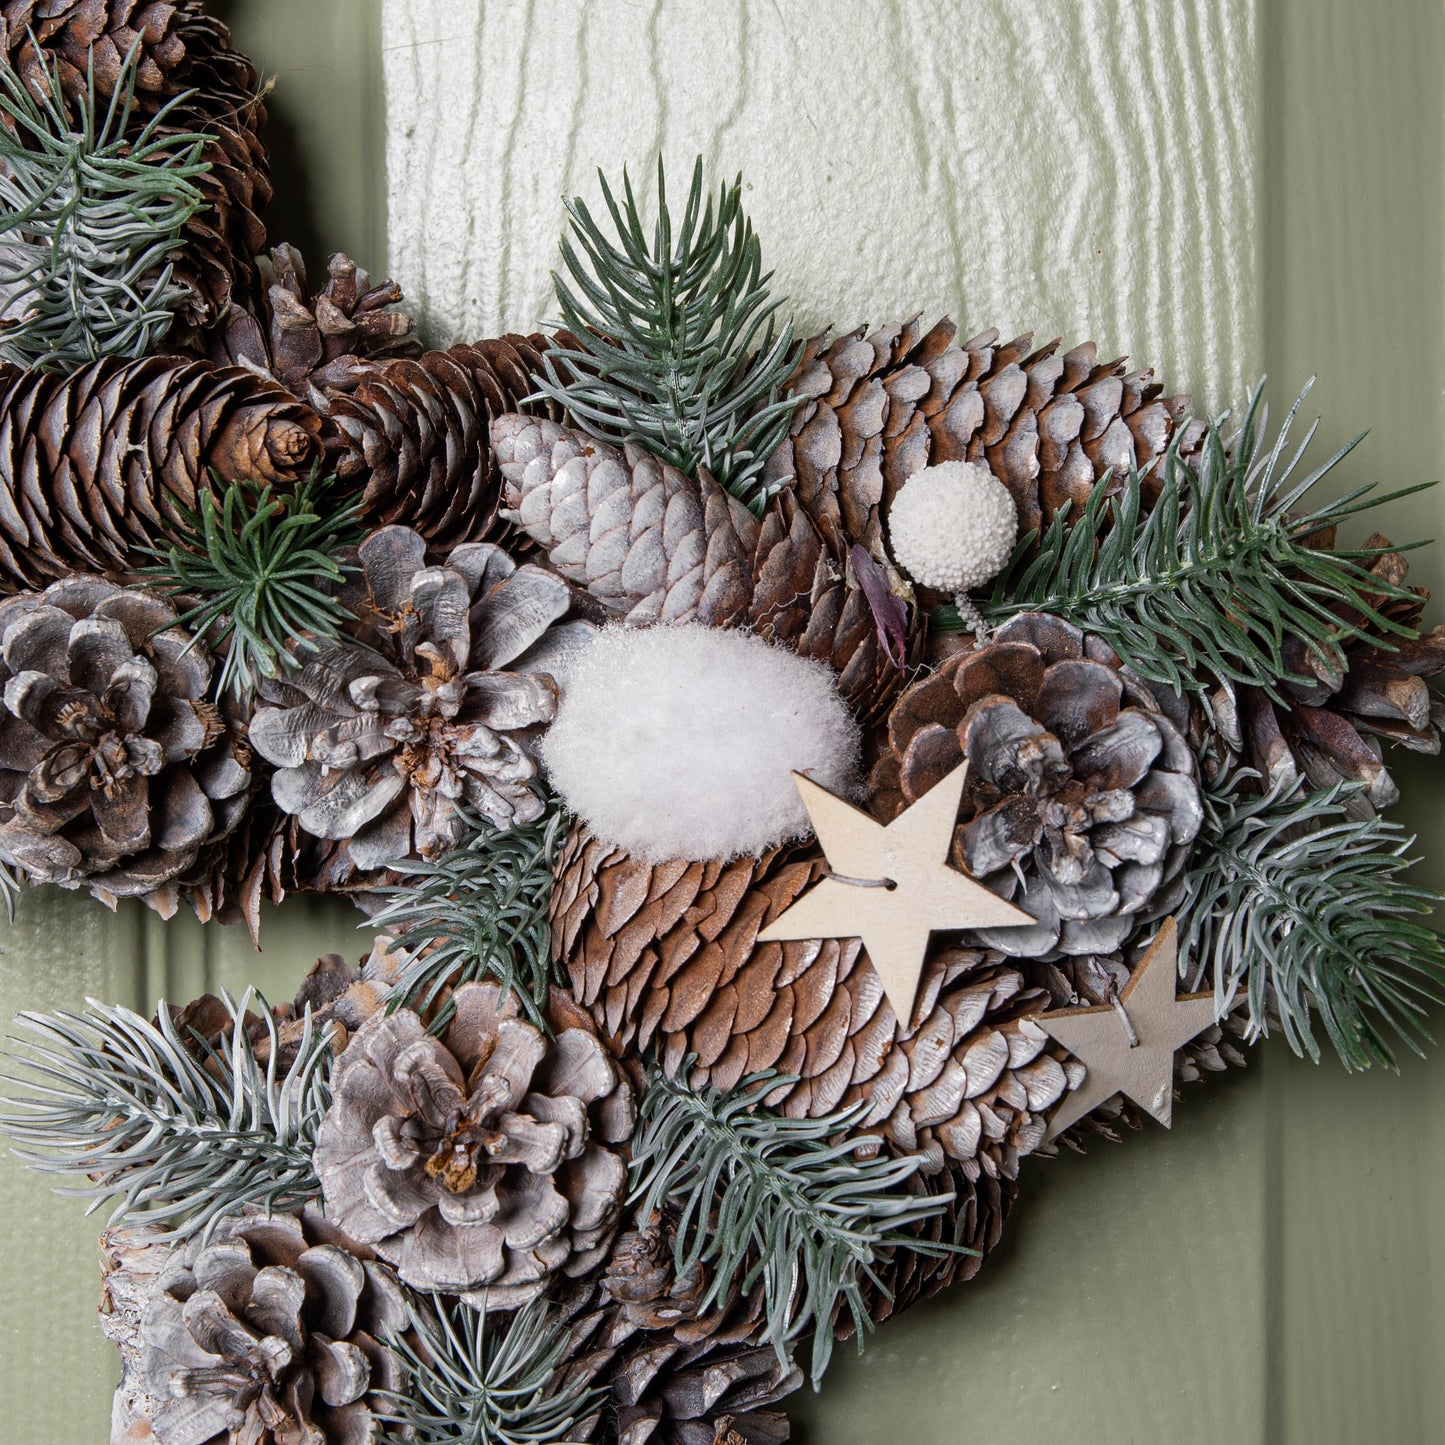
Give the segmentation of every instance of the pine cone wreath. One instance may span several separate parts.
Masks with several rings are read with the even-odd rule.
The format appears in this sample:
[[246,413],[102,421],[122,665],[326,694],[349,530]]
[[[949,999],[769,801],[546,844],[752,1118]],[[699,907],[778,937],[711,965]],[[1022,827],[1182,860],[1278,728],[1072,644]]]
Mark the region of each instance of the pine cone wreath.
[[420,1289],[454,1292],[479,1308],[513,1310],[537,1296],[555,1274],[577,1278],[600,1263],[615,1231],[627,1169],[617,1147],[629,1138],[633,1122],[632,1087],[601,1046],[584,1015],[560,995],[554,996],[551,1039],[518,1015],[516,1000],[492,984],[465,984],[451,996],[456,1012],[442,1039],[430,1036],[410,1009],[378,1014],[363,1025],[337,1062],[333,1080],[334,1102],[322,1124],[315,1157],[328,1215],[339,1227],[395,1264],[403,1280]]
[[458,802],[500,827],[535,820],[543,811],[527,734],[553,718],[558,690],[552,674],[591,631],[584,622],[560,623],[572,603],[570,589],[559,577],[529,564],[519,567],[494,543],[469,544],[452,550],[444,567],[426,566],[424,538],[410,529],[389,526],[371,534],[360,547],[362,578],[340,595],[356,619],[352,635],[319,650],[289,675],[262,681],[249,735],[257,752],[276,767],[272,797],[309,834],[343,844],[353,870],[369,873],[415,853],[433,857],[458,844],[463,827]]
[[[1410,600],[1375,597],[1369,601],[1392,622],[1417,636],[1390,635],[1357,611],[1340,608],[1341,623],[1362,633],[1343,641],[1344,667],[1332,667],[1295,638],[1286,639],[1283,651],[1286,670],[1299,681],[1282,681],[1276,701],[1257,689],[1226,690],[1212,700],[1216,734],[1207,741],[1258,773],[1266,786],[1287,786],[1304,777],[1312,788],[1326,789],[1343,782],[1362,786],[1349,805],[1355,817],[1390,806],[1400,795],[1385,761],[1384,745],[1397,745],[1410,751],[1438,755],[1445,710],[1428,683],[1445,671],[1445,625],[1421,632],[1420,626],[1429,591],[1416,587]],[[1382,550],[1369,570],[1384,583],[1397,589],[1407,583],[1408,563],[1383,535],[1374,534],[1365,543],[1366,550]],[[1318,545],[1333,546],[1333,536],[1326,536]]]
[[367,273],[341,252],[330,257],[326,286],[314,294],[309,291],[303,257],[292,245],[283,244],[256,258],[255,295],[248,309],[232,301],[221,324],[207,337],[209,359],[218,365],[239,365],[272,377],[317,410],[324,411],[326,390],[351,391],[380,364],[419,352],[412,318],[398,307],[403,297],[399,286],[389,279],[373,286]]
[[363,368],[346,387],[331,383],[322,405],[332,429],[335,472],[341,481],[359,488],[363,515],[377,525],[403,523],[417,529],[437,551],[466,542],[489,540],[497,534],[501,484],[491,438],[491,423],[502,415],[522,411],[546,417],[559,415],[553,404],[529,403],[548,338],[511,334]]
[[142,125],[166,103],[175,100],[156,138],[198,132],[208,137],[200,155],[211,169],[197,180],[206,203],[187,224],[184,244],[175,260],[175,276],[190,292],[169,344],[187,347],[186,336],[210,328],[224,316],[235,292],[244,292],[251,280],[251,258],[265,246],[265,229],[259,215],[273,198],[265,149],[260,137],[266,118],[261,80],[250,61],[233,48],[227,27],[205,13],[200,0],[6,0],[0,8],[0,49],[33,93],[40,94],[45,84],[40,61],[58,67],[66,94],[76,99],[86,91],[89,57],[93,52],[97,99],[108,102],[120,80],[126,56],[139,44],[133,125]]
[[76,571],[132,571],[146,559],[144,549],[187,528],[185,517],[214,473],[222,479],[284,484],[304,475],[318,456],[318,419],[277,384],[239,368],[213,368],[203,363],[151,356],[137,361],[104,358],[69,376],[5,367],[0,370],[0,584],[34,586]]
[[373,1408],[403,1383],[397,1360],[381,1341],[407,1327],[406,1298],[389,1269],[313,1213],[265,1215],[252,1211],[222,1222],[208,1240],[198,1240],[173,1255],[156,1284],[139,1331],[141,1380],[156,1407],[149,1426],[160,1445],[221,1445],[242,1440],[290,1445],[363,1445],[377,1436]]
[[621,450],[549,420],[507,414],[492,423],[492,439],[504,484],[502,516],[541,547],[558,574],[585,588],[620,619],[632,624],[693,622],[722,627],[743,619],[750,601],[752,560],[759,534],[758,519],[703,472],[696,482],[630,442]]
[[170,604],[148,593],[120,588],[100,578],[78,576],[0,603],[0,697],[0,857],[36,881],[88,888],[104,901],[140,896],[168,912],[165,885],[191,868],[203,847],[235,826],[248,801],[252,779],[249,756],[208,697],[212,668],[208,653],[181,627]]
[[954,863],[1036,918],[1037,927],[979,931],[978,938],[1010,955],[1037,959],[1112,952],[1140,924],[1168,912],[1203,816],[1193,753],[1185,740],[1190,718],[1182,700],[1166,690],[1151,691],[1112,654],[1069,624],[1041,614],[1021,614],[997,630],[991,643],[956,654],[903,693],[888,719],[888,749],[869,777],[870,807],[888,822],[966,760],[969,768],[954,849]]
[[1203,438],[1203,424],[1185,421],[1186,397],[1165,398],[1150,371],[1126,373],[1123,360],[1099,363],[1092,342],[1058,356],[1058,341],[1034,350],[1028,334],[1002,345],[994,329],[959,344],[953,322],[943,319],[925,333],[916,320],[868,333],[865,327],[831,341],[826,332],[807,342],[791,388],[807,398],[794,415],[788,441],[770,458],[765,476],[770,482],[795,477],[800,503],[821,522],[882,557],[887,506],[908,476],[928,465],[951,460],[981,461],[1006,485],[1018,508],[1018,536],[1045,526],[1066,501],[1075,516],[1105,472],[1145,466],[1177,439],[1183,457],[1193,455]]

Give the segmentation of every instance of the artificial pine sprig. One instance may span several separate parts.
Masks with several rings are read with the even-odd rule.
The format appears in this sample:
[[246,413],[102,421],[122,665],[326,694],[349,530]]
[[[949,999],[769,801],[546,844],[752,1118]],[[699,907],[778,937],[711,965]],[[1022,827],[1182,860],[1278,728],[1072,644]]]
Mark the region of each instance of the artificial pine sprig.
[[[1296,480],[1295,475],[1318,422],[1287,462],[1284,454],[1292,422],[1309,389],[1307,385],[1271,446],[1263,438],[1269,416],[1256,389],[1240,433],[1227,438],[1219,421],[1208,432],[1195,474],[1172,447],[1162,460],[1162,488],[1152,511],[1144,515],[1141,473],[1132,472],[1116,496],[1097,485],[1073,526],[1062,509],[1047,529],[1032,560],[1026,556],[1033,535],[1023,541],[983,612],[990,622],[1033,609],[1066,618],[1110,644],[1126,664],[1150,680],[1198,695],[1224,682],[1254,686],[1278,699],[1277,684],[1291,675],[1282,655],[1286,639],[1298,638],[1333,671],[1344,671],[1343,644],[1366,631],[1410,639],[1417,634],[1379,609],[1382,602],[1411,597],[1367,570],[1378,550],[1335,551],[1311,546],[1311,536],[1357,513],[1423,489],[1416,486],[1364,501],[1372,487],[1357,487],[1338,500],[1303,510],[1307,495],[1358,442],[1360,437]],[[934,621],[944,628],[957,625],[957,614],[941,609]]]
[[367,923],[394,938],[404,960],[393,982],[389,1008],[408,1007],[426,1018],[431,1032],[443,1031],[455,1011],[446,992],[468,982],[491,978],[516,997],[529,1018],[541,1028],[551,979],[549,906],[553,883],[553,866],[566,814],[555,808],[540,820],[501,831],[479,818],[467,818],[471,831],[459,846],[435,860],[407,859],[393,865],[404,881],[378,890],[384,904]]
[[741,206],[741,177],[704,201],[702,158],[697,158],[682,223],[676,228],[668,207],[662,158],[658,158],[656,220],[650,239],[625,169],[620,205],[605,177],[598,175],[616,239],[609,236],[579,197],[567,203],[572,237],[563,236],[560,247],[568,277],[553,273],[561,320],[572,339],[543,354],[545,374],[537,378],[540,392],[562,404],[573,423],[602,440],[635,442],[692,476],[703,466],[727,489],[760,511],[769,492],[759,484],[764,463],[784,438],[798,398],[781,395],[797,361],[791,326],[774,335],[774,317],[781,303],[767,294],[771,275],[761,273],[761,246]]
[[1445,896],[1406,879],[1413,838],[1382,817],[1351,818],[1345,805],[1354,789],[1309,790],[1302,782],[1259,795],[1222,788],[1206,796],[1206,816],[1187,878],[1188,893],[1182,907],[1181,969],[1193,982],[1212,974],[1220,1014],[1242,995],[1247,1005],[1250,1036],[1257,1039],[1277,1021],[1294,1052],[1319,1061],[1312,1023],[1316,1017],[1347,1069],[1395,1065],[1395,1041],[1418,1053],[1430,1039],[1423,1022],[1430,1007],[1445,999],[1445,942],[1425,920]]
[[160,135],[176,96],[134,135],[130,134],[140,41],[127,57],[108,104],[98,104],[92,58],[85,94],[71,107],[64,96],[58,64],[47,68],[42,47],[35,45],[49,87],[38,100],[8,65],[0,71],[0,237],[0,361],[70,370],[104,355],[140,356],[152,351],[171,325],[175,305],[186,292],[174,279],[170,256],[204,198],[193,180],[211,168],[199,159],[205,137],[199,134]]
[[332,481],[315,471],[292,490],[276,493],[271,486],[241,480],[227,484],[213,477],[222,499],[202,490],[197,508],[182,513],[189,536],[165,549],[150,549],[161,561],[142,570],[168,594],[201,599],[179,617],[179,625],[194,628],[198,639],[214,630],[211,642],[225,653],[219,688],[250,695],[260,677],[273,678],[299,658],[336,639],[340,623],[349,615],[333,591],[357,567],[338,559],[338,553],[360,540],[359,500],[332,510],[325,500]]
[[[249,1204],[284,1209],[320,1197],[312,1159],[317,1131],[329,1102],[330,1030],[312,1030],[308,1009],[296,1058],[284,1074],[278,1067],[281,1046],[276,1021],[260,996],[249,990],[240,1003],[222,995],[233,1022],[228,1038],[217,1048],[196,1037],[184,1042],[164,1002],[154,1024],[130,1010],[89,1001],[84,1012],[20,1013],[17,1021],[31,1034],[26,1053],[10,1056],[25,1072],[0,1077],[6,1091],[0,1133],[12,1140],[17,1155],[42,1172],[74,1176],[86,1182],[55,1192],[92,1200],[87,1213],[114,1199],[110,1218],[167,1229],[166,1238],[183,1239],[209,1230],[218,1219]],[[263,1064],[246,1032],[247,1012],[253,1005],[265,1024],[269,1048]]]
[[642,1100],[633,1141],[631,1202],[641,1201],[643,1218],[667,1203],[676,1214],[675,1263],[679,1275],[699,1262],[713,1266],[711,1282],[698,1311],[718,1304],[736,1281],[744,1294],[761,1287],[764,1295],[764,1337],[784,1359],[789,1343],[813,1329],[812,1381],[816,1389],[830,1361],[833,1317],[840,1306],[848,1310],[860,1341],[871,1325],[861,1289],[864,1281],[885,1288],[874,1267],[883,1253],[896,1247],[938,1256],[961,1247],[923,1242],[907,1228],[945,1209],[953,1194],[918,1195],[902,1188],[919,1169],[919,1158],[859,1154],[876,1140],[847,1137],[866,1109],[864,1103],[817,1119],[789,1119],[762,1106],[769,1092],[793,1080],[769,1071],[747,1077],[728,1095],[706,1086],[697,1090],[653,1066]]
[[531,1301],[503,1324],[485,1310],[433,1295],[429,1302],[417,1300],[409,1304],[410,1330],[388,1342],[410,1377],[410,1393],[383,1391],[379,1419],[399,1428],[381,1437],[386,1443],[424,1445],[536,1445],[567,1440],[580,1421],[598,1402],[603,1391],[588,1386],[584,1377],[557,1384],[557,1375],[570,1339],[543,1298]]

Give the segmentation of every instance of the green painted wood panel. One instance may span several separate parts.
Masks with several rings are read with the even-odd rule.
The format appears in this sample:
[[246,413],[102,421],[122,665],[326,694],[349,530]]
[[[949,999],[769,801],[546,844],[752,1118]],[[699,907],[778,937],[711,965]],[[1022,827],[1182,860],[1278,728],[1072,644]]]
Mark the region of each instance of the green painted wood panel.
[[[1271,1047],[1247,1073],[1190,1091],[1170,1136],[1157,1129],[1087,1156],[1031,1165],[1005,1244],[977,1280],[887,1326],[860,1360],[842,1351],[823,1395],[794,1410],[807,1445],[848,1445],[906,1436],[917,1445],[976,1439],[1068,1439],[1082,1445],[1210,1438],[1262,1445],[1378,1441],[1422,1445],[1445,1436],[1437,1358],[1445,1344],[1445,1267],[1430,1216],[1445,1186],[1445,1060],[1407,1064],[1400,1075],[1348,1079],[1330,1065],[1316,1070]],[[1259,8],[1255,61],[1262,107],[1256,275],[1237,279],[1261,297],[1262,357],[1283,395],[1316,369],[1324,446],[1368,426],[1373,434],[1343,478],[1395,485],[1439,475],[1445,440],[1445,272],[1441,256],[1445,155],[1439,79],[1445,58],[1445,11],[1433,0],[1272,0]],[[298,237],[313,264],[340,245],[380,274],[385,241],[379,41],[371,0],[236,0],[227,13],[241,43],[276,77],[278,236]],[[279,995],[320,950],[361,951],[351,910],[297,902],[270,919],[259,959],[242,933],[160,921],[129,906],[113,917],[83,898],[46,892],[26,900],[15,929],[0,932],[0,1010],[75,1004],[88,994],[138,1005],[253,980]],[[97,1283],[92,1224],[7,1160],[0,1167],[0,1211],[12,1245],[0,1270],[0,1369],[12,1436],[40,1443],[103,1440],[114,1359],[91,1319]],[[1409,798],[1401,815],[1444,856],[1439,769],[1402,767]],[[1398,507],[1399,535],[1442,535],[1442,500],[1432,493]],[[1438,556],[1417,559],[1421,580],[1439,589],[1443,569]],[[65,1388],[39,1390],[63,1361]],[[1435,883],[1445,882],[1445,856],[1428,864]]]

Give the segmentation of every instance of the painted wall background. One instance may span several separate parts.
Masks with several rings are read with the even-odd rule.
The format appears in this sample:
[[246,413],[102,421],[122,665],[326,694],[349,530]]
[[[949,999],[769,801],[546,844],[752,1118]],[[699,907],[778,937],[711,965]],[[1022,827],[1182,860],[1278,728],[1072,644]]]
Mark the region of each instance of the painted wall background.
[[[320,262],[335,247],[398,277],[438,342],[530,326],[546,315],[563,192],[595,196],[594,166],[645,172],[661,148],[676,183],[700,151],[718,177],[743,169],[766,256],[803,327],[953,313],[961,326],[1099,340],[1215,410],[1269,370],[1283,400],[1314,370],[1323,449],[1372,428],[1340,481],[1400,484],[1440,476],[1445,445],[1445,110],[1445,13],[1436,0],[1099,1],[1047,6],[1011,0],[235,0],[218,7],[275,84],[271,143],[279,193],[270,228]],[[878,1335],[862,1360],[840,1352],[823,1395],[794,1410],[806,1445],[1067,1438],[1082,1445],[1210,1438],[1260,1445],[1439,1439],[1445,1411],[1445,1264],[1432,1206],[1445,1192],[1445,1057],[1364,1080],[1300,1064],[1272,1045],[1246,1073],[1191,1092],[1173,1129],[1030,1169],[1004,1244],[977,1281],[918,1309]],[[0,936],[0,1012],[78,1005],[87,994],[140,1006],[254,980],[279,998],[320,951],[364,952],[352,910],[297,900],[267,920],[263,956],[241,934],[42,892]],[[104,1440],[114,1357],[92,1322],[98,1287],[94,1224],[8,1160],[0,1161],[0,1375],[8,1437],[49,1445]],[[1434,884],[1445,885],[1445,767],[1400,768]],[[1445,507],[1433,492],[1391,511],[1396,537],[1440,536]],[[1440,558],[1416,556],[1419,578],[1439,590]]]

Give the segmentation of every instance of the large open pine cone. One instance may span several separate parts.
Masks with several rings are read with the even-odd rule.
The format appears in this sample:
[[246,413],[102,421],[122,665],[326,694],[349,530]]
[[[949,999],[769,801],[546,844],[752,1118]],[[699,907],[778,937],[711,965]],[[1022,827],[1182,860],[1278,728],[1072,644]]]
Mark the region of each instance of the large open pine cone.
[[768,460],[767,480],[795,477],[801,503],[819,519],[831,515],[844,535],[881,556],[887,507],[903,482],[922,467],[950,460],[980,461],[1006,485],[1017,504],[1020,538],[1047,523],[1066,501],[1077,513],[1106,471],[1144,466],[1163,453],[1183,425],[1180,447],[1186,457],[1199,447],[1204,426],[1184,421],[1186,398],[1164,398],[1150,371],[1126,373],[1123,360],[1099,363],[1092,342],[1059,356],[1057,341],[1033,350],[1030,334],[1002,345],[993,329],[959,345],[954,324],[946,318],[924,333],[917,320],[868,333],[865,327],[832,340],[826,332],[806,344],[791,388],[810,398],[795,412],[788,441]]
[[171,605],[147,592],[123,589],[103,579],[75,575],[39,593],[20,594],[0,603],[0,673],[4,706],[0,718],[0,856],[38,881],[88,887],[103,898],[153,895],[192,866],[204,846],[234,827],[250,796],[250,754],[208,698],[212,667],[209,655],[177,622]]
[[601,1262],[616,1227],[627,1170],[618,1146],[629,1139],[634,1116],[632,1087],[601,1046],[584,1015],[560,995],[553,996],[553,1039],[517,1015],[516,999],[493,984],[465,984],[451,996],[456,1012],[442,1039],[430,1035],[410,1009],[375,1015],[361,1027],[337,1061],[333,1078],[334,1101],[321,1126],[315,1158],[329,1218],[396,1265],[403,1280],[421,1289],[457,1293],[480,1308],[513,1309],[536,1297],[554,1275],[581,1276]]
[[990,643],[957,654],[903,693],[888,719],[888,749],[870,775],[870,807],[890,821],[967,760],[968,769],[952,861],[1038,920],[1034,928],[982,930],[976,936],[1009,955],[1036,959],[1117,951],[1138,924],[1167,912],[1203,816],[1193,753],[1184,739],[1189,720],[1182,698],[1148,689],[1110,651],[1065,622],[1042,614],[1022,614],[1000,628]]
[[391,1271],[315,1215],[248,1213],[222,1222],[208,1241],[192,1243],[172,1257],[159,1279],[140,1327],[141,1377],[147,1394],[157,1403],[150,1426],[159,1445],[232,1445],[241,1441],[282,1445],[364,1445],[376,1437],[371,1406],[378,1393],[401,1388],[399,1363],[381,1341],[407,1327],[405,1298]]
[[558,690],[551,672],[588,630],[585,623],[555,625],[571,607],[571,592],[563,580],[533,565],[518,566],[495,544],[467,544],[450,552],[445,566],[426,566],[424,538],[408,528],[389,527],[370,534],[360,547],[362,578],[340,594],[356,619],[352,636],[322,647],[294,672],[262,682],[249,734],[257,752],[276,766],[273,799],[311,834],[343,843],[356,870],[384,868],[413,852],[432,857],[456,845],[462,832],[459,802],[502,828],[539,818],[544,806],[532,784],[538,769],[528,750],[529,733],[555,714]]
[[[1339,607],[1341,621],[1364,632],[1343,642],[1344,667],[1332,667],[1296,639],[1286,639],[1282,653],[1287,670],[1302,681],[1280,683],[1280,700],[1272,700],[1259,689],[1226,689],[1213,700],[1218,742],[1271,785],[1288,785],[1304,777],[1313,788],[1329,788],[1341,782],[1363,786],[1349,806],[1355,814],[1389,806],[1400,795],[1385,762],[1384,745],[1391,743],[1412,751],[1438,755],[1445,711],[1427,681],[1445,672],[1445,624],[1410,639],[1387,633],[1356,611]],[[1414,587],[1410,599],[1369,598],[1373,605],[1393,622],[1418,632],[1429,591]],[[1373,574],[1391,587],[1403,587],[1409,566],[1403,554],[1387,550],[1370,565]],[[1389,539],[1376,533],[1365,542],[1368,549],[1390,548]]]
[[133,570],[147,560],[144,549],[187,529],[181,510],[193,510],[213,471],[222,479],[285,483],[304,475],[318,455],[319,419],[278,384],[242,368],[219,368],[169,357],[150,357],[135,361],[106,357],[70,375],[0,366],[0,547],[0,591],[39,584],[75,571]]

